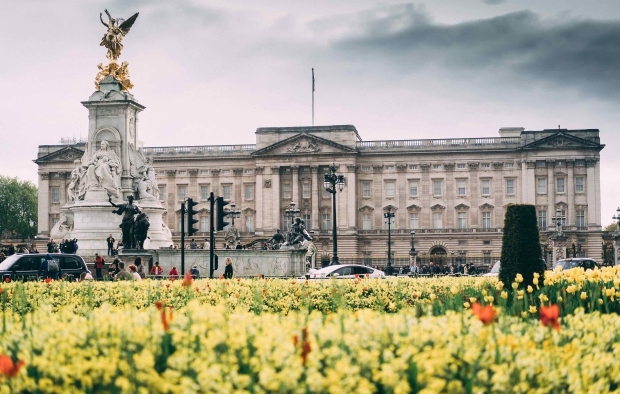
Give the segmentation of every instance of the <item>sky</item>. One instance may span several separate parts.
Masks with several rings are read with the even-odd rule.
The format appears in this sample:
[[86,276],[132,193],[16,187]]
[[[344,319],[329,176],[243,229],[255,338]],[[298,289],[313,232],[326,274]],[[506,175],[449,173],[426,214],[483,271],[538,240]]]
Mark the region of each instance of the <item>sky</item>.
[[187,0],[70,0],[20,0],[5,4],[0,31],[3,65],[0,69],[0,134],[0,173],[37,182],[37,169],[34,163],[38,145],[59,143],[62,137],[87,137],[87,111],[80,103],[93,94],[97,64],[105,61],[105,48],[98,46],[105,31],[97,15],[107,8],[113,16],[127,18],[137,11],[141,14],[123,42],[124,48],[120,60],[129,62],[134,97],[147,108],[140,116],[139,137],[148,146],[231,144],[254,143],[256,127],[311,125],[311,68],[316,68],[315,125],[354,124],[364,140],[497,136],[499,127],[525,127],[528,131],[549,128],[599,128],[605,148],[602,152],[602,224],[609,224],[620,202],[616,197],[620,192],[620,133],[620,3],[616,0],[438,0],[414,2],[355,0],[263,0],[209,1]]

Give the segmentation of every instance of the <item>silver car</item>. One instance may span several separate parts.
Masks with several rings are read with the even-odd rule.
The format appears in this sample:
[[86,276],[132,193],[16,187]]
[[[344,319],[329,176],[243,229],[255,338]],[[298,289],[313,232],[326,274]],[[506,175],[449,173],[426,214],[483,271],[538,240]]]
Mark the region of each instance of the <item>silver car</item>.
[[322,279],[329,278],[346,279],[358,277],[364,277],[367,275],[371,278],[385,278],[385,272],[378,270],[366,266],[353,264],[346,264],[344,265],[334,265],[315,270],[311,269],[305,277],[309,279]]

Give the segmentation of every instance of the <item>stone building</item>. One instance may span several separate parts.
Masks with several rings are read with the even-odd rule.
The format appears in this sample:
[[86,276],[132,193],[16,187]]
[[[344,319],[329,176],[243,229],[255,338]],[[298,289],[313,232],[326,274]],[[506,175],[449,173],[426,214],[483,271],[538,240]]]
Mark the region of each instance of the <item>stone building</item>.
[[[408,262],[412,229],[416,232],[415,247],[421,259],[433,259],[443,263],[465,258],[476,263],[489,263],[499,258],[505,208],[508,204],[527,203],[536,205],[542,248],[553,233],[552,218],[556,217],[563,224],[568,247],[573,242],[581,246],[581,255],[601,260],[601,239],[600,151],[603,147],[597,129],[576,130],[554,129],[527,131],[521,128],[502,128],[498,137],[363,141],[353,125],[338,126],[257,128],[255,144],[207,146],[143,147],[142,152],[153,159],[157,173],[160,200],[167,211],[164,220],[173,232],[175,242],[179,242],[180,202],[189,196],[200,202],[200,232],[195,238],[202,240],[207,236],[210,211],[207,199],[211,191],[235,202],[242,215],[234,223],[240,231],[243,244],[269,239],[277,228],[286,229],[288,222],[285,211],[294,200],[308,229],[312,230],[321,259],[328,260],[331,253],[331,195],[323,189],[323,175],[333,163],[346,180],[346,186],[337,196],[338,245],[341,262],[357,260],[372,264],[385,261],[387,254],[387,227],[382,216],[389,207],[396,214],[392,229],[392,250],[397,264]],[[66,200],[67,179],[74,165],[73,161],[84,153],[84,144],[40,146],[36,162],[39,167],[39,235],[47,236]],[[223,240],[218,233],[218,247]]]

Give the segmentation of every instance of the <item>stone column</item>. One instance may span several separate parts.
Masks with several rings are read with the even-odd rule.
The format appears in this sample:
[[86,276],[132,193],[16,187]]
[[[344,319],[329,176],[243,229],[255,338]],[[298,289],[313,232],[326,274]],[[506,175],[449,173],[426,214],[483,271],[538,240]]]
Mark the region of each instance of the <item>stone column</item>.
[[574,170],[574,160],[567,160],[566,164],[567,164],[568,173],[567,180],[567,201],[568,205],[567,212],[567,226],[574,226],[576,223],[575,198],[575,193]]
[[272,195],[271,222],[271,227],[273,230],[277,229],[281,227],[280,212],[281,199],[280,190],[280,166],[271,166]]
[[167,222],[167,226],[173,231],[181,231],[178,228],[178,222],[177,218],[176,209],[178,199],[177,192],[177,186],[175,180],[177,170],[166,170],[167,179],[166,190],[167,195],[165,199],[167,212],[166,218]]
[[255,198],[256,216],[255,214],[256,225],[255,229],[256,235],[260,235],[264,234],[263,230],[264,216],[266,211],[264,206],[263,191],[263,177],[264,167],[258,165],[255,169]]
[[[470,207],[469,214],[469,226],[476,226],[481,227],[478,219],[479,205],[481,205],[482,197],[481,183],[479,171],[479,163],[475,162],[468,163],[470,179],[469,186],[470,187],[469,194]],[[497,198],[497,194],[494,191],[494,185],[497,181],[495,175],[491,181],[490,187],[494,197]],[[453,207],[451,207],[453,212],[454,211]]]
[[536,192],[537,184],[535,170],[536,162],[531,160],[526,163],[523,164],[527,166],[526,177],[524,182],[527,186],[527,193],[525,202],[529,204],[536,204]]
[[297,204],[297,208],[301,209],[301,201],[299,193],[299,166],[291,166],[292,178],[292,197],[291,201],[296,202]]
[[320,191],[319,187],[322,187],[322,183],[319,177],[319,166],[310,166],[312,176],[311,191],[312,192],[311,197],[311,214],[312,230],[317,231],[320,229],[319,222],[319,211]]
[[[556,215],[556,206],[555,200],[556,192],[554,172],[554,168],[555,160],[547,160],[548,176],[547,197],[548,195],[548,225],[553,224],[551,218]],[[554,256],[555,258],[555,251]]]
[[[455,163],[444,163],[443,166],[445,177],[445,187],[444,198],[446,209],[444,219],[444,228],[457,228],[456,218],[457,214],[454,207],[459,205],[467,201],[466,199],[458,199],[457,192],[457,182],[455,178],[454,171]],[[474,218],[470,217],[468,221],[468,226],[474,224]]]
[[587,218],[588,226],[597,226],[597,201],[601,201],[597,199],[597,190],[600,190],[596,183],[597,181],[596,170],[597,160],[593,158],[586,160],[587,174],[587,201],[588,207]]
[[383,165],[373,165],[373,180],[371,192],[372,200],[374,207],[372,222],[373,224],[373,229],[383,229],[383,205],[385,196],[383,191],[384,187],[383,171],[384,167]]
[[346,185],[347,193],[347,221],[348,229],[353,231],[356,230],[357,194],[357,182],[356,178],[357,166],[353,165],[347,165]]
[[39,174],[38,189],[38,233],[48,235],[50,230],[49,212],[50,204],[49,173],[45,172]]
[[553,256],[552,267],[558,260],[566,258],[565,253],[566,255],[566,238],[561,238],[553,240]]
[[598,228],[602,225],[601,218],[601,192],[600,187],[601,183],[600,174],[600,159],[597,158],[595,164],[595,182],[594,180],[595,188],[595,224]]

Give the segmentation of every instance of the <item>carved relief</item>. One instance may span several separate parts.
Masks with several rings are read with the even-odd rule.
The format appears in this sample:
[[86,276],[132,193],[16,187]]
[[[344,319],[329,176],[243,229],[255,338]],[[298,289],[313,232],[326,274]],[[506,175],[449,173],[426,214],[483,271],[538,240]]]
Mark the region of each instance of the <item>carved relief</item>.
[[190,169],[189,172],[190,177],[197,177],[199,172],[199,170],[197,169]]
[[494,161],[493,166],[496,170],[499,170],[503,168],[504,164],[503,162],[495,162]]
[[359,208],[358,212],[369,212],[367,213],[374,211],[374,208],[370,206],[366,205],[362,206],[364,207]]
[[272,184],[272,183],[271,179],[265,179],[264,182],[264,188],[271,188]]
[[586,167],[595,167],[598,160],[597,158],[589,158],[585,160],[586,164]]
[[49,180],[49,173],[45,172],[40,174],[41,175],[41,179],[44,180]]
[[481,210],[486,211],[494,209],[494,207],[493,205],[488,203],[485,203],[479,206],[480,211]]
[[312,174],[314,174],[318,173],[319,167],[317,166],[310,166],[310,170]]
[[396,166],[397,172],[406,172],[408,166],[405,164],[397,164]]
[[354,165],[346,165],[347,171],[351,173],[356,173],[358,168],[358,166]]
[[430,169],[431,165],[427,163],[424,163],[420,164],[420,169],[424,172],[428,172]]
[[255,167],[255,173],[258,175],[262,175],[264,172],[264,167],[260,166],[256,166],[258,167]]
[[241,176],[243,173],[243,169],[241,168],[237,168],[233,169],[233,175],[236,176]]
[[175,177],[176,175],[176,170],[167,170],[165,171],[167,176],[170,177]]
[[445,171],[453,171],[455,167],[455,164],[453,163],[445,163],[443,164]]
[[468,165],[470,170],[475,171],[477,171],[479,167],[479,163],[477,162],[469,162]]
[[445,210],[446,207],[440,204],[436,204],[431,207],[432,212],[433,211],[440,211]]
[[470,207],[468,205],[464,204],[460,204],[456,206],[455,205],[455,210],[468,210]]
[[278,166],[275,166],[271,167],[271,174],[280,174],[280,167]]
[[302,139],[297,141],[292,145],[287,148],[287,152],[292,153],[313,153],[321,151],[321,146],[315,141],[306,139]]
[[413,204],[407,207],[407,211],[412,212],[420,212],[422,208],[420,206]]
[[99,116],[111,116],[120,115],[124,114],[124,109],[122,108],[99,108],[97,114]]
[[211,169],[210,171],[213,177],[215,177],[219,176],[221,170],[219,169]]
[[373,172],[375,173],[379,173],[383,172],[383,165],[373,165]]
[[528,160],[527,162],[526,160],[527,167],[528,169],[532,169],[536,168],[536,161],[532,160]]

